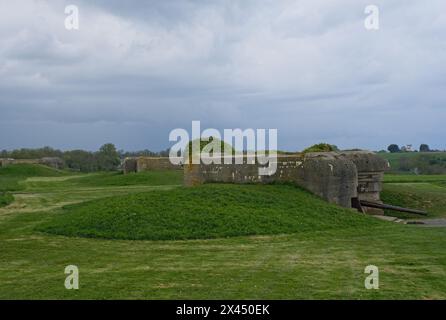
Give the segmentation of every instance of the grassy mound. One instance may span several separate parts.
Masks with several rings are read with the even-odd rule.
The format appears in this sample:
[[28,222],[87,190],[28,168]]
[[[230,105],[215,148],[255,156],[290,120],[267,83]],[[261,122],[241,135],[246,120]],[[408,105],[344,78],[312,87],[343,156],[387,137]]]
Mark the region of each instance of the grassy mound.
[[183,172],[170,170],[171,171],[153,171],[134,173],[126,175],[115,172],[104,172],[71,177],[57,181],[52,180],[40,179],[33,181],[27,181],[27,191],[52,191],[77,188],[94,188],[128,186],[152,186],[175,185],[181,185],[183,180]]
[[200,153],[203,151],[210,152],[210,150],[214,145],[217,149],[212,151],[221,154],[231,155],[235,153],[235,149],[229,144],[217,138],[210,136],[211,137],[196,139],[189,142],[185,149],[184,154],[188,155],[190,160],[192,157],[192,155],[195,150],[193,150],[193,143],[196,143]]
[[411,152],[383,153],[381,152],[377,154],[390,162],[392,172],[401,173],[407,173],[412,172],[416,169],[418,173],[425,174],[446,174],[446,152]]
[[55,169],[41,165],[33,164],[16,164],[14,165],[10,165],[0,168],[0,192],[11,191],[18,191],[23,189],[23,186],[19,182],[29,177],[53,177],[66,175],[69,173],[59,170]]
[[0,176],[8,176],[31,177],[36,177],[40,176],[45,177],[61,176],[67,174],[67,172],[60,170],[41,165],[35,164],[13,164],[15,165],[10,165],[0,168]]
[[150,192],[102,199],[65,207],[63,213],[54,216],[52,220],[39,227],[40,231],[59,235],[116,239],[145,239],[152,240],[185,239],[200,239],[252,235],[270,235],[353,227],[368,226],[379,222],[351,211],[330,204],[296,187],[281,185],[233,185],[214,184],[191,188],[178,188],[168,191],[159,190]]
[[[446,217],[446,175],[426,175],[404,174],[385,174],[383,190],[381,193],[381,199],[386,203],[399,206],[423,210],[428,211],[428,217]],[[413,218],[418,219],[422,217],[417,215],[387,210],[386,214],[408,219]]]
[[306,149],[302,151],[302,153],[319,152],[329,152],[336,151],[340,150],[337,147],[337,146],[325,143],[319,143],[307,148]]
[[[410,208],[424,210],[428,212],[428,217],[446,217],[446,188],[441,186],[436,182],[431,183],[421,182],[414,182],[412,183],[385,183],[380,196],[384,203]],[[417,219],[422,218],[422,216],[394,211],[388,210],[386,214],[403,218],[413,218]]]

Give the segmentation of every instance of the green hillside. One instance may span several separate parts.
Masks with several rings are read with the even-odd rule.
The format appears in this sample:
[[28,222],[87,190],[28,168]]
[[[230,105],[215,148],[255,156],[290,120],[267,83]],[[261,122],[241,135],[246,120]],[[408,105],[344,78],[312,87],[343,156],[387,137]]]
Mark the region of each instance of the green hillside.
[[446,174],[446,152],[399,152],[397,153],[378,153],[376,154],[388,160],[391,166],[391,172],[403,172],[407,173],[416,171],[420,174]]
[[[428,218],[433,218],[446,217],[446,175],[426,175],[404,174],[385,174],[383,189],[381,193],[381,199],[386,203],[409,208],[424,210],[428,212]],[[407,219],[419,219],[421,216],[394,211],[387,211],[386,214]]]
[[55,181],[52,179],[30,179],[27,181],[26,188],[29,191],[46,189],[46,191],[77,188],[119,187],[143,185],[148,186],[177,185],[181,185],[183,180],[183,175],[182,171],[162,170],[159,171],[151,171],[127,174],[125,175],[119,172],[107,172],[93,173],[70,177],[66,179],[62,179]]
[[35,177],[40,176],[51,177],[67,175],[68,172],[52,168],[47,166],[35,164],[11,164],[13,165],[8,165],[4,167],[0,167],[0,176],[8,176],[31,177]]
[[251,235],[285,234],[310,231],[317,231],[338,228],[362,227],[378,223],[378,221],[328,203],[296,187],[281,185],[228,185],[216,184],[192,188],[178,188],[168,191],[163,190],[96,200],[82,204],[67,207],[41,230],[51,233],[72,236],[95,237],[113,239],[142,239],[153,240],[198,239]]
[[34,164],[15,164],[13,165],[9,165],[4,167],[0,167],[0,192],[10,191],[14,191],[23,190],[24,186],[20,184],[20,181],[30,177],[55,177],[68,175],[69,173],[59,170],[51,168],[46,166]]

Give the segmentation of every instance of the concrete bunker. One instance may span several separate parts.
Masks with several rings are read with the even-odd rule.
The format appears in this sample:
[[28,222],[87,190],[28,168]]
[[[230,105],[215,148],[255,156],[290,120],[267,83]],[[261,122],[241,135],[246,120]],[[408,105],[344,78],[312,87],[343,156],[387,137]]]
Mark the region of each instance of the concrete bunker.
[[172,164],[172,163],[168,157],[129,157],[124,160],[122,164],[123,173],[126,174],[134,172],[138,172],[156,170],[183,170],[183,158],[177,158],[179,165]]
[[[192,186],[210,182],[239,183],[259,183],[290,182],[300,186],[327,201],[348,208],[355,207],[355,201],[362,200],[372,200],[376,202],[381,202],[380,197],[384,172],[389,168],[388,162],[370,151],[348,151],[346,152],[320,152],[290,155],[277,155],[277,171],[272,176],[264,176],[258,175],[259,163],[252,163],[248,164],[246,156],[238,156],[243,158],[243,164],[224,164],[223,158],[220,164],[199,164],[185,163],[184,168],[184,185]],[[381,209],[365,208],[366,213],[383,214]]]
[[[321,152],[301,153],[290,155],[276,155],[277,169],[273,175],[259,175],[258,169],[264,165],[259,164],[255,158],[249,158],[245,155],[238,155],[230,156],[232,164],[225,164],[225,155],[221,159],[221,164],[204,164],[201,160],[200,164],[184,163],[183,159],[178,158],[179,165],[172,164],[168,157],[140,157],[126,158],[122,165],[124,174],[135,172],[158,170],[184,170],[184,186],[192,186],[215,182],[244,184],[245,183],[253,183],[264,184],[276,182],[290,182],[300,186],[327,201],[348,208],[356,208],[361,201],[372,201],[376,203],[382,203],[380,196],[384,174],[389,167],[388,161],[369,151],[343,151],[341,152]],[[361,211],[372,214],[383,214],[382,209],[365,207]],[[235,157],[242,158],[241,164],[236,164]]]

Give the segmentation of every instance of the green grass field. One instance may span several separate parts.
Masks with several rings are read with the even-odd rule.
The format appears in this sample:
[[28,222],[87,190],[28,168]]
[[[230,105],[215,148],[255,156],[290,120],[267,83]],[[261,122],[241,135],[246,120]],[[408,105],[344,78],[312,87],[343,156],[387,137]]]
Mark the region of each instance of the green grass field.
[[[391,171],[397,173],[406,173],[412,171],[416,168],[422,173],[429,173],[444,174],[446,170],[444,164],[446,161],[446,152],[402,152],[392,153],[386,152],[388,153],[377,153],[377,155],[389,161],[391,167]],[[413,162],[417,158],[424,158],[423,162],[417,161]],[[442,163],[440,167],[438,167],[438,163]]]
[[10,204],[14,201],[14,198],[12,194],[8,193],[0,193],[0,207],[2,207],[6,206]]
[[[409,208],[424,210],[428,212],[428,218],[446,218],[446,175],[420,175],[408,174],[404,175],[396,174],[386,174],[385,181],[381,195],[381,199],[386,203]],[[394,211],[386,211],[386,214],[406,219],[418,219],[422,217],[417,215],[402,213]]]
[[19,183],[27,178],[34,177],[50,177],[65,176],[70,173],[53,169],[45,166],[39,165],[22,164],[20,165],[7,166],[5,167],[0,167],[0,192],[11,191],[16,191],[21,190],[25,187]]
[[378,155],[384,158],[390,162],[391,168],[398,168],[400,159],[405,158],[412,158],[418,156],[419,154],[423,154],[424,153],[416,152],[401,152],[393,153],[387,152],[385,153],[378,153]]
[[[259,186],[207,185],[194,189],[181,188],[181,172],[152,172],[127,176],[111,173],[84,175],[65,173],[14,174],[10,172],[8,177],[16,179],[19,190],[6,190],[13,193],[14,202],[0,209],[0,299],[300,299],[446,299],[446,228],[430,228],[385,222],[328,204],[300,189],[284,185]],[[380,269],[380,290],[364,289],[364,268],[372,263]],[[80,273],[80,290],[66,290],[64,268],[72,264],[78,266]],[[397,190],[388,189],[398,184],[421,185],[427,182],[403,182],[385,183],[386,194],[393,196]],[[431,185],[441,189],[442,180],[434,180]],[[4,176],[0,170],[0,184]]]

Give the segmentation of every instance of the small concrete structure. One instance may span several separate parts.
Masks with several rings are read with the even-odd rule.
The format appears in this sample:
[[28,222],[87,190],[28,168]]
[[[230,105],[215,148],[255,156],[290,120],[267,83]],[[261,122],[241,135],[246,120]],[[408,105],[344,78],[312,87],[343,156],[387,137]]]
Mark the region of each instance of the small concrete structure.
[[137,172],[137,163],[136,158],[125,158],[121,166],[124,174],[128,174],[133,172]]
[[[352,203],[355,199],[381,201],[379,196],[384,172],[389,166],[388,162],[368,151],[353,151],[351,152],[325,152],[277,156],[277,169],[274,175],[268,176],[262,176],[258,174],[258,170],[261,165],[257,163],[247,163],[247,158],[243,156],[243,164],[236,164],[233,157],[233,164],[224,164],[223,158],[220,164],[196,164],[188,163],[184,165],[184,185],[192,186],[210,182],[239,183],[259,183],[290,182],[302,187],[325,200],[348,208],[352,208]],[[375,209],[367,209],[367,213],[380,213]]]
[[[182,170],[183,168],[182,164],[181,165],[173,165],[168,157],[129,157],[124,160],[122,165],[123,173],[126,174],[133,172],[149,171],[156,170]],[[181,158],[181,164],[182,160]]]
[[64,166],[64,162],[61,158],[55,157],[44,157],[39,160],[39,163],[43,165],[51,167],[57,169],[62,169]]
[[[384,172],[390,168],[390,165],[388,161],[378,156],[371,152],[365,151],[346,151],[339,154],[354,163],[357,169],[358,175],[358,200],[363,200],[378,203],[382,203],[380,197],[380,193],[382,190],[382,183],[384,176]],[[381,209],[367,207],[363,207],[366,213],[378,215],[379,214],[383,214],[383,210]]]

